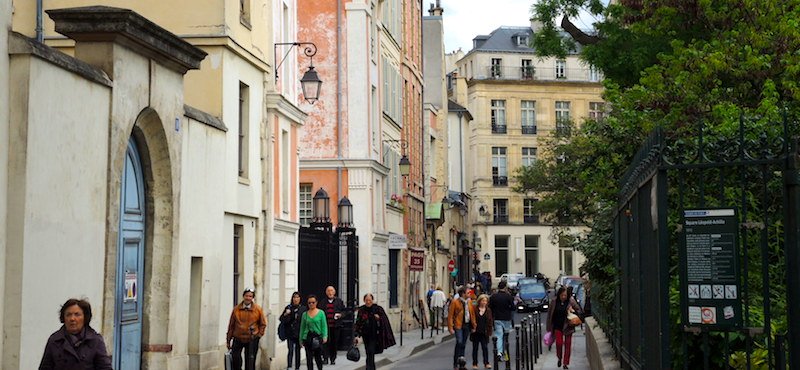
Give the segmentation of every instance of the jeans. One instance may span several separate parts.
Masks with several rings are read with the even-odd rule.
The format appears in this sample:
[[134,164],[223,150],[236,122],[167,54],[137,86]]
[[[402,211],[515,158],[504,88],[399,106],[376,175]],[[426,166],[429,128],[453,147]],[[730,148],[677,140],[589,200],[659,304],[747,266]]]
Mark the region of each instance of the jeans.
[[242,351],[244,348],[245,356],[245,370],[255,370],[255,364],[256,354],[258,350],[258,344],[259,338],[257,337],[246,343],[234,338],[231,350],[232,359],[231,363],[233,370],[241,370],[242,366]]
[[453,364],[456,369],[458,366],[458,358],[465,356],[465,352],[466,342],[469,336],[470,332],[469,325],[465,323],[461,329],[455,329],[455,336],[456,342],[454,354],[454,360]]
[[[293,363],[295,369],[300,369],[300,362],[301,356],[299,339],[287,338],[288,354],[288,358],[287,367],[291,368]],[[293,362],[294,357],[295,361]]]
[[330,364],[334,364],[337,356],[338,344],[340,329],[334,326],[328,326],[328,341],[323,345],[325,358],[329,361]]
[[475,333],[474,335],[477,341],[473,341],[472,352],[473,366],[478,366],[478,349],[480,344],[482,352],[484,364],[490,364],[490,360],[488,352],[488,338],[485,333]]
[[494,320],[494,335],[498,338],[496,346],[497,346],[497,350],[498,354],[504,353],[504,338],[511,330],[512,326],[510,320]]
[[323,366],[322,361],[322,348],[316,350],[312,350],[310,343],[304,345],[306,354],[307,362],[307,370],[314,370],[314,362],[316,362],[318,370],[322,370]]
[[364,344],[366,355],[366,370],[375,370],[376,368],[375,359],[375,355],[377,350],[378,342],[378,338],[364,338],[363,342]]
[[[563,332],[560,330],[555,330],[556,343],[557,349],[557,354],[558,358],[562,360],[563,365],[569,365],[571,352],[572,334],[568,335],[563,335]],[[563,345],[563,350],[561,349]]]

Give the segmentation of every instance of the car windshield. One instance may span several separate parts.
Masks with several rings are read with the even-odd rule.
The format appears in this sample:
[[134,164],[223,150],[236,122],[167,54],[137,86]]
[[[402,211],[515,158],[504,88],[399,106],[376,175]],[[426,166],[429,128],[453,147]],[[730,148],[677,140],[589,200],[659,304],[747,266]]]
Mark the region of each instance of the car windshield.
[[527,294],[546,293],[546,291],[543,285],[541,284],[524,284],[520,289],[520,294]]

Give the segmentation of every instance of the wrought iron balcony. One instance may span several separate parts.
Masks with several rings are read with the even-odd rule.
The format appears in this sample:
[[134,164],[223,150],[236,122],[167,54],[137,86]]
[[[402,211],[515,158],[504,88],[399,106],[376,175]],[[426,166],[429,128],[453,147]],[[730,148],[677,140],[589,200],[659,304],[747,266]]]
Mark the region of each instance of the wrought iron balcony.
[[537,215],[525,215],[523,220],[525,224],[538,224],[539,222],[539,216]]
[[492,124],[492,133],[497,134],[506,134],[507,132],[507,125],[505,124]]
[[533,135],[537,134],[537,129],[536,125],[522,125],[521,128],[522,134],[527,135]]
[[486,79],[501,80],[534,81],[566,81],[599,82],[602,80],[602,75],[598,72],[587,67],[571,68],[560,68],[558,69],[554,66],[549,67],[521,66],[506,66],[488,65],[476,69],[471,77],[478,80],[488,80]]
[[508,177],[506,176],[493,176],[493,185],[498,186],[507,186],[508,184]]
[[498,215],[494,215],[493,220],[494,223],[497,224],[508,224],[509,222],[509,216],[506,214],[500,214]]

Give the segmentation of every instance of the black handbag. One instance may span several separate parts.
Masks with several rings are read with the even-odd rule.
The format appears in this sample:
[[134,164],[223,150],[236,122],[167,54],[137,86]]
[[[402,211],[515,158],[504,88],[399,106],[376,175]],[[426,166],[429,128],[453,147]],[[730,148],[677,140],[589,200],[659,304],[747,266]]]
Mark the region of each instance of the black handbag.
[[348,351],[347,350],[346,358],[351,361],[356,362],[360,361],[360,351],[358,347],[357,347],[354,343]]
[[321,347],[321,340],[319,336],[316,336],[311,339],[311,346],[312,350],[319,350]]

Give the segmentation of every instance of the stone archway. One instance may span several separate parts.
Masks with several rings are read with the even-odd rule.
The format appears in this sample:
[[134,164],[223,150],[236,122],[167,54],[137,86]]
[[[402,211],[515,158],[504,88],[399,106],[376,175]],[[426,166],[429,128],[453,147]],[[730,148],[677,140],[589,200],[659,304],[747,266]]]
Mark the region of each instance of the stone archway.
[[[141,369],[157,369],[166,368],[166,356],[172,349],[169,339],[170,292],[172,288],[172,255],[176,237],[175,229],[176,177],[174,156],[178,149],[171,146],[161,119],[156,111],[151,108],[145,108],[139,114],[127,135],[121,132],[115,137],[112,133],[112,148],[110,165],[108,237],[106,286],[104,332],[114,333],[115,321],[115,282],[118,278],[116,268],[120,213],[120,185],[128,141],[132,138],[138,149],[144,181],[145,216],[147,220],[144,231],[144,275],[141,292],[143,306],[142,325]],[[107,338],[110,346],[115,338]]]

